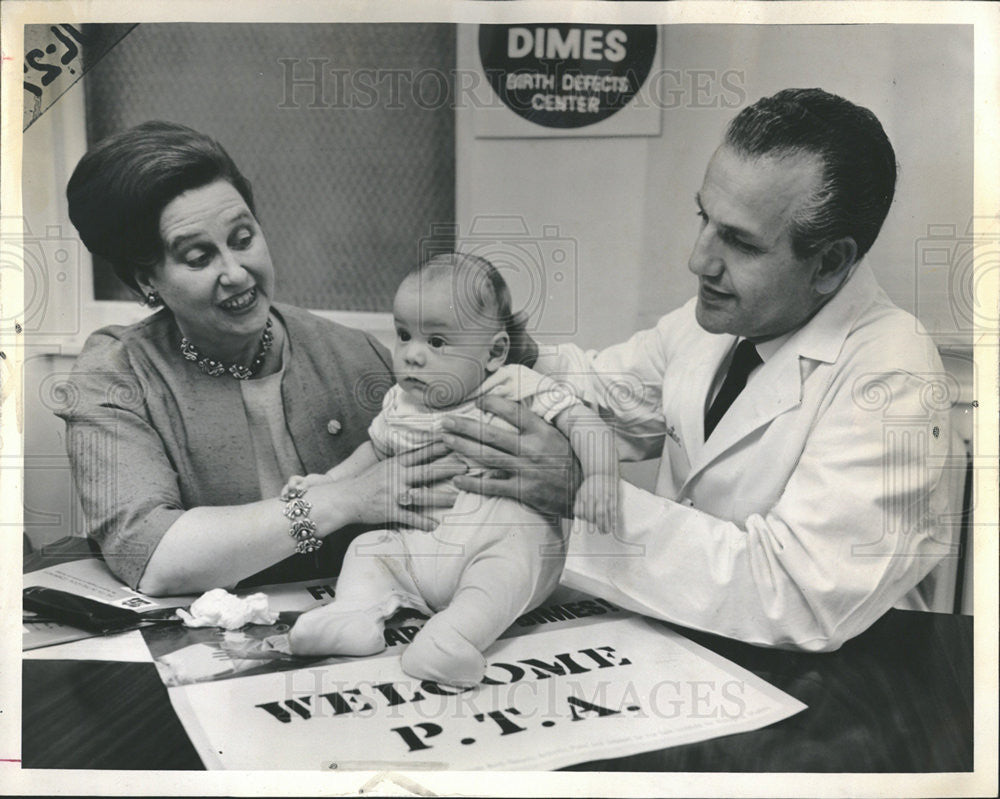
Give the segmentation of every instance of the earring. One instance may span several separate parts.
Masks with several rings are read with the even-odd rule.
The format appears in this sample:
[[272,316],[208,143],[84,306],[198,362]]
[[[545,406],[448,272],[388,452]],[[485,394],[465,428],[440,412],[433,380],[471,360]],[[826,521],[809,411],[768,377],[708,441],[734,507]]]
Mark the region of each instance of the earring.
[[147,293],[144,298],[144,304],[149,307],[155,307],[161,303],[162,301],[158,293],[154,290]]

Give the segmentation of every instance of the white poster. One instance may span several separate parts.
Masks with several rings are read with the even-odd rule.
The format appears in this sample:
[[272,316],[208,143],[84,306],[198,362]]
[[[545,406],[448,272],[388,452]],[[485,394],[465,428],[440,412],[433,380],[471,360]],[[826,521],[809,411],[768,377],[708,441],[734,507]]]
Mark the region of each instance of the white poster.
[[596,617],[569,625],[547,625],[535,633],[504,639],[489,651],[487,672],[480,686],[464,690],[410,678],[400,669],[399,648],[389,648],[382,657],[350,660],[289,671],[170,687],[172,702],[207,768],[238,770],[351,770],[394,769],[527,770],[550,769],[600,758],[617,757],[757,729],[797,713],[806,706],[751,674],[657,623],[634,617],[606,620]]

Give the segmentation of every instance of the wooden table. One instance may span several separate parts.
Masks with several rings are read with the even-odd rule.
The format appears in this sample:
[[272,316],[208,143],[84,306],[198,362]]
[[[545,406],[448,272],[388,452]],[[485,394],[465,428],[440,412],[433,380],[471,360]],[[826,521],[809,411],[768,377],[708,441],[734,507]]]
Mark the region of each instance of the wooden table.
[[[810,654],[764,649],[686,630],[684,634],[809,705],[805,711],[762,730],[616,759],[595,761],[570,767],[574,771],[834,772],[933,772],[970,771],[973,767],[973,629],[972,617],[892,610],[865,633],[832,654]],[[22,768],[157,769],[203,769],[202,763],[191,745],[152,664],[61,660],[24,660]]]

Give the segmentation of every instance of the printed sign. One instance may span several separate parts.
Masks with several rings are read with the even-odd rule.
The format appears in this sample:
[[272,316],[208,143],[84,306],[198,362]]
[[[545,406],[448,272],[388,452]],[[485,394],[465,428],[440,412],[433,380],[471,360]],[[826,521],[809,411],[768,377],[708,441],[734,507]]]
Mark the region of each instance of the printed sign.
[[631,103],[647,80],[654,65],[659,32],[654,25],[560,24],[480,25],[478,41],[480,61],[490,86],[508,110],[537,126],[562,131],[591,127],[619,113]]
[[[799,712],[806,706],[751,674],[659,624],[616,611],[597,616],[555,621],[580,602],[545,608],[487,651],[487,670],[479,686],[463,689],[409,677],[401,670],[399,656],[405,640],[370,658],[335,658],[292,665],[281,655],[280,632],[269,636],[266,628],[167,652],[167,647],[150,644],[162,675],[172,674],[167,692],[190,738],[208,769],[262,770],[483,769],[544,769],[673,746],[759,728]],[[289,613],[275,631],[294,621]]]

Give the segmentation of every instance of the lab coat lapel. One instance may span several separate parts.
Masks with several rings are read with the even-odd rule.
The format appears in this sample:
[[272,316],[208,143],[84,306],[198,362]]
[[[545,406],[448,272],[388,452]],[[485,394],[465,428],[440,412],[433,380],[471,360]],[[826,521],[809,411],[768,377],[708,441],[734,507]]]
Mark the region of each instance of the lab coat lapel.
[[705,333],[703,345],[691,349],[678,369],[672,370],[668,380],[683,381],[684,387],[680,392],[687,400],[681,406],[679,414],[681,434],[689,461],[692,465],[698,461],[704,440],[704,404],[713,379],[719,368],[722,361],[735,343],[735,337],[728,335],[717,335]]
[[710,463],[749,435],[781,414],[797,406],[801,400],[801,379],[797,351],[784,346],[775,356],[761,366],[749,384],[736,398],[711,435],[694,457],[691,470],[685,482],[685,487]]
[[[880,291],[868,266],[861,263],[837,294],[762,367],[722,418],[708,441],[703,438],[703,409],[708,386],[699,379],[698,394],[691,394],[687,409],[688,427],[697,432],[697,437],[688,437],[691,442],[704,442],[699,450],[695,443],[692,447],[691,469],[684,483],[683,491],[714,460],[752,433],[778,416],[798,406],[801,402],[803,373],[801,360],[832,363],[838,358],[846,337],[858,315],[870,304]],[[716,369],[727,348],[718,357],[710,359]]]

